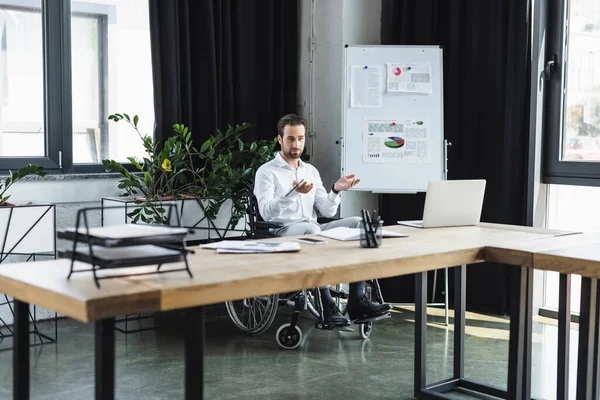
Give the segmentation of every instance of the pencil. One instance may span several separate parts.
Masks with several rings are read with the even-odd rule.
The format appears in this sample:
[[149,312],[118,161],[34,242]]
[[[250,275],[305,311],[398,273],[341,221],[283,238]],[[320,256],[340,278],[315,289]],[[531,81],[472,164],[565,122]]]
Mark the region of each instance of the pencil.
[[286,197],[298,187],[304,180],[305,179],[301,179],[297,184],[297,185],[292,188],[285,196]]

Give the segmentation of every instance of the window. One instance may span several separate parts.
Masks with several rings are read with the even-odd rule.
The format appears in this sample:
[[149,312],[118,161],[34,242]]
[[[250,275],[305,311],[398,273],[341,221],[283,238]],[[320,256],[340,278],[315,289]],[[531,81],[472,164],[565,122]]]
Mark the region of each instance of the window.
[[[591,187],[567,185],[549,185],[547,227],[550,229],[554,229],[589,232],[595,232],[600,231],[600,187]],[[558,310],[559,274],[555,272],[545,272],[544,295],[542,307],[554,310]],[[571,279],[571,313],[579,314],[581,279],[580,275],[573,275]]]
[[31,161],[60,172],[102,172],[101,160],[109,158],[124,162],[128,156],[143,156],[142,143],[138,135],[130,126],[108,122],[107,118],[111,113],[122,112],[140,115],[140,131],[144,134],[153,134],[154,116],[148,4],[146,0],[5,0],[0,0],[0,170],[15,169]]
[[556,54],[558,67],[555,79],[548,82],[547,91],[548,97],[544,128],[547,140],[545,159],[545,180],[550,183],[558,183],[592,185],[600,185],[600,0],[559,0],[559,7],[550,7],[549,33],[552,53]]
[[0,5],[0,157],[45,157],[44,90],[42,24],[40,9],[40,1],[38,0],[33,7],[16,8]]

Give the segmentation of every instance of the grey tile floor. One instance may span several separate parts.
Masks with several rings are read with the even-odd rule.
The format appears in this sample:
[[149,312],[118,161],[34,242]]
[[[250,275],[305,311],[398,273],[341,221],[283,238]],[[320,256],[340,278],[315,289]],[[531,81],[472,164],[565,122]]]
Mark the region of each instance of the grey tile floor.
[[[260,336],[247,336],[239,332],[228,318],[211,319],[207,324],[205,368],[205,399],[362,399],[366,398],[389,399],[411,399],[413,391],[413,357],[414,313],[408,308],[389,319],[377,322],[369,340],[360,339],[357,332],[351,333],[315,330],[313,321],[308,316],[300,321],[304,334],[303,344],[297,349],[289,351],[279,348],[275,340],[275,330],[290,318],[288,310],[282,310],[269,330]],[[182,315],[167,318],[168,325],[154,330],[128,334],[116,333],[116,387],[118,399],[183,399],[183,354]],[[59,343],[31,348],[31,399],[94,399],[94,350],[93,327],[63,318],[58,325]],[[506,388],[508,349],[508,318],[488,317],[468,313],[466,344],[466,375],[470,378]],[[556,365],[556,325],[534,322],[532,394],[538,398],[554,398]],[[428,381],[432,382],[449,377],[452,371],[452,327],[444,327],[441,316],[430,316],[428,339]],[[12,351],[1,351],[0,356],[0,399],[12,399]],[[572,357],[576,354],[577,331],[572,331]],[[463,394],[457,394],[457,398],[471,398]],[[571,370],[574,374],[575,362],[573,358]]]

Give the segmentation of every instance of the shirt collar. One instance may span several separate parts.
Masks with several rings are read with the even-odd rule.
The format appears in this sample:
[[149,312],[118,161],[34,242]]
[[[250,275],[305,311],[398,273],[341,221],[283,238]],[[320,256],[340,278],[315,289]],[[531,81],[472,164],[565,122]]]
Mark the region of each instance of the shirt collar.
[[[288,162],[281,156],[281,152],[279,151],[276,156],[275,159],[277,163],[278,166],[281,167],[285,168],[286,167],[290,169],[294,170],[294,168],[288,164]],[[304,162],[303,161],[299,159],[299,168],[301,168],[304,166]]]

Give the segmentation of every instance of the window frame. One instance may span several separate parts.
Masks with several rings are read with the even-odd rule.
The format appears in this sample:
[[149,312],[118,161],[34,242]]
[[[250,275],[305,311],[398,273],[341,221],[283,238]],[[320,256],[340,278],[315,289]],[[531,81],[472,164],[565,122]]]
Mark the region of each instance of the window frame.
[[560,157],[562,151],[563,127],[565,123],[564,105],[566,101],[566,84],[568,68],[567,58],[568,54],[568,28],[570,0],[547,0],[548,8],[548,13],[546,61],[551,61],[552,55],[556,55],[556,71],[550,78],[545,81],[546,87],[546,97],[543,121],[544,142],[543,182],[550,184],[563,184],[583,186],[600,186],[600,161],[596,162],[562,161]]
[[[45,143],[46,157],[0,157],[0,175],[6,175],[9,170],[16,170],[30,163],[41,165],[51,174],[89,174],[106,172],[101,162],[95,163],[73,163],[72,77],[71,48],[71,23],[72,15],[90,16],[97,17],[100,32],[98,36],[99,54],[99,92],[101,96],[99,107],[99,126],[101,134],[101,143],[105,143],[107,150],[109,137],[107,127],[108,93],[104,90],[108,82],[108,26],[110,21],[116,20],[116,6],[108,4],[92,4],[76,2],[71,3],[71,0],[0,0],[0,7],[17,9],[32,8],[41,9],[42,17],[42,27],[44,78],[44,109]],[[135,171],[134,167],[128,163],[122,163],[128,170]],[[100,152],[100,160],[110,157],[105,152]]]
[[[29,163],[39,164],[51,172],[61,171],[60,166],[60,152],[62,145],[63,114],[64,110],[59,91],[63,89],[60,65],[63,55],[60,47],[55,44],[60,44],[62,8],[69,0],[57,0],[52,7],[48,7],[47,0],[18,0],[0,0],[0,7],[10,9],[41,8],[42,18],[42,46],[43,50],[44,112],[45,148],[46,156],[38,157],[0,157],[0,173],[20,168]],[[54,42],[54,46],[49,45]]]
[[[98,45],[99,53],[105,55],[98,58],[99,75],[98,88],[101,95],[99,106],[99,115],[105,117],[99,119],[100,139],[100,144],[105,144],[107,149],[109,144],[109,136],[107,128],[107,121],[108,97],[104,90],[107,85],[108,79],[108,20],[115,6],[110,6],[96,5],[93,9],[90,7],[86,7],[81,10],[73,10],[69,17],[70,21],[72,15],[81,16],[90,16],[98,19],[98,28],[100,32],[98,36]],[[66,152],[63,162],[63,166],[67,173],[86,173],[105,172],[101,163],[73,163],[72,146],[70,151]],[[65,132],[65,136],[63,140],[68,142],[72,145],[73,128],[69,132]],[[106,159],[109,157],[107,153],[100,151],[100,159]],[[69,60],[69,68],[71,69],[71,60]],[[71,36],[69,32],[69,45]]]

